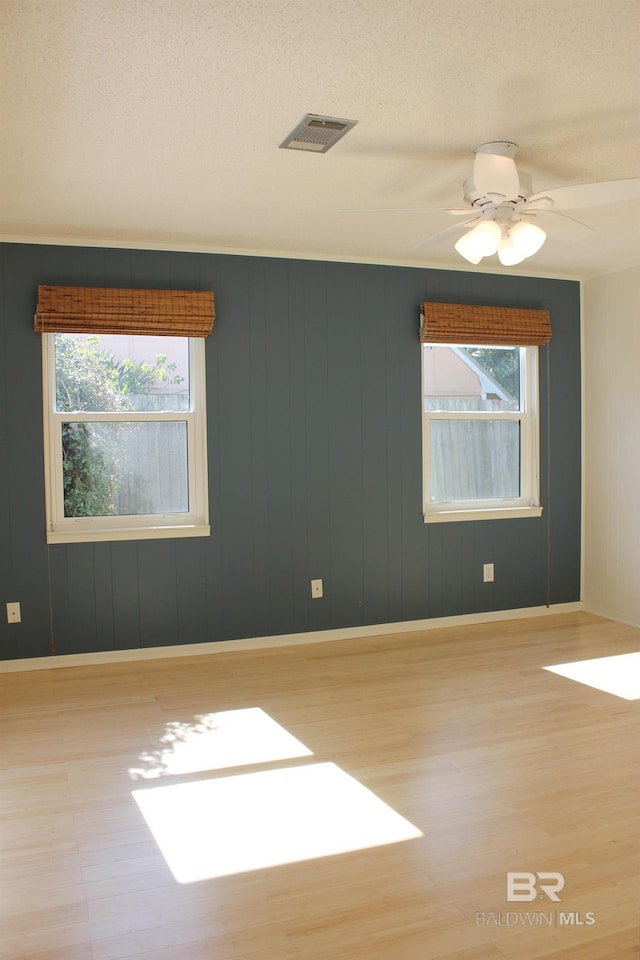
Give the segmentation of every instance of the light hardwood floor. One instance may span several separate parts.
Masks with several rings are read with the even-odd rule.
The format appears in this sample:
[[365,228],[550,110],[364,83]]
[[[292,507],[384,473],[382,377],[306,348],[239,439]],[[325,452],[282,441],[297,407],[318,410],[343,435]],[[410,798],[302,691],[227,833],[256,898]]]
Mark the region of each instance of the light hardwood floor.
[[[640,651],[640,631],[584,614],[561,615],[374,638],[121,664],[63,668],[0,675],[0,714],[2,725],[1,960],[455,960],[636,960],[638,952],[640,701],[629,701],[543,670],[544,665]],[[281,864],[251,869],[256,839],[243,846],[241,838],[261,824],[272,846],[295,817],[267,813],[266,773],[285,770],[295,778],[330,771],[364,800],[416,827],[415,838],[318,857],[323,827],[339,829],[342,812],[354,836],[359,818],[374,830],[370,805],[360,814],[318,780],[312,797],[300,794],[304,835]],[[131,792],[176,799],[166,829],[178,829],[177,852],[184,856],[196,833],[194,854],[202,880],[177,882]],[[556,871],[566,878],[560,901],[507,902],[506,873]],[[221,876],[216,853],[225,837],[246,859],[241,871]],[[250,788],[224,808],[222,790],[240,782]],[[263,739],[252,723],[281,733],[280,747]],[[317,845],[312,859],[300,859],[308,836]],[[284,731],[299,742],[296,752]]]

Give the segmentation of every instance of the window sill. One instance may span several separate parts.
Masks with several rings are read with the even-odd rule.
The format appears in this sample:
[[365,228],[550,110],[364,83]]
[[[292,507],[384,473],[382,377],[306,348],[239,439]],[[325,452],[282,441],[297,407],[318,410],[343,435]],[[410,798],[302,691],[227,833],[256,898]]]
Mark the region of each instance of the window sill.
[[424,514],[424,523],[431,523],[507,519],[534,517],[541,517],[543,510],[541,506],[533,507],[517,507],[459,510],[428,512]]
[[197,525],[135,527],[111,529],[99,528],[93,529],[48,531],[46,538],[48,544],[82,542],[80,543],[107,541],[140,540],[210,536],[210,524],[199,524]]

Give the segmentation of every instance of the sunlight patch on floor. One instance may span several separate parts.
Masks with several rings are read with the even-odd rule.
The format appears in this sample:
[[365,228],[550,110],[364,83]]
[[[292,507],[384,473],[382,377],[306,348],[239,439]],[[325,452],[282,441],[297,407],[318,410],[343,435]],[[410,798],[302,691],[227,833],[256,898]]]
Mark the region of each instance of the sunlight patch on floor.
[[190,723],[176,721],[169,723],[157,749],[146,751],[140,755],[137,766],[130,769],[131,779],[153,779],[169,775],[180,775],[308,756],[313,755],[310,750],[260,708],[253,707],[199,715]]
[[421,832],[364,786],[333,763],[311,763],[306,765],[226,776],[213,779],[135,790],[133,795],[176,880],[185,883],[398,842],[423,836]]
[[545,667],[546,670],[628,700],[640,699],[640,652],[618,655]]

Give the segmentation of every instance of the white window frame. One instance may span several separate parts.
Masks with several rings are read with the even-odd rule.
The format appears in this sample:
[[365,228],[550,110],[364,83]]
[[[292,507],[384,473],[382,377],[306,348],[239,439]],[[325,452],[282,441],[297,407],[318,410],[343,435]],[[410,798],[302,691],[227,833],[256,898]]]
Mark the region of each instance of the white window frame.
[[[47,543],[63,543],[210,536],[208,497],[205,362],[204,338],[189,338],[189,365],[190,407],[189,411],[155,412],[120,411],[114,412],[56,412],[55,333],[42,334],[44,457]],[[62,456],[62,422],[120,422],[178,421],[187,423],[187,456],[189,512],[174,514],[149,514],[130,516],[87,517],[69,518],[64,515]]]
[[[460,347],[455,344],[424,344],[421,357],[422,375],[422,390],[421,395],[423,430],[423,511],[425,523],[532,517],[540,517],[542,513],[539,489],[539,392],[538,347],[534,346],[521,347],[520,384],[521,410],[500,412],[490,411],[425,411],[425,374],[424,351],[430,346],[443,346]],[[520,422],[520,474],[521,488],[519,497],[476,500],[432,501],[430,486],[430,427],[433,420],[495,420],[499,419]]]

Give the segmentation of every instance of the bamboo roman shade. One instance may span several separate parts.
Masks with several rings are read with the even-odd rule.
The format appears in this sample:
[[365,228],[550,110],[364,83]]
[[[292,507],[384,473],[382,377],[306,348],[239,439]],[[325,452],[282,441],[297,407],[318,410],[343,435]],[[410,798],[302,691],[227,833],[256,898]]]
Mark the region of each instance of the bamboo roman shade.
[[494,344],[504,346],[539,346],[548,343],[551,337],[549,312],[545,310],[424,302],[421,307],[420,341],[428,343],[479,344],[484,345]]
[[206,337],[211,332],[215,319],[214,296],[212,291],[196,291],[53,286],[39,285],[35,324],[35,332],[149,335],[191,337]]

